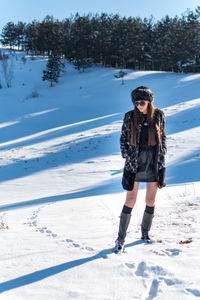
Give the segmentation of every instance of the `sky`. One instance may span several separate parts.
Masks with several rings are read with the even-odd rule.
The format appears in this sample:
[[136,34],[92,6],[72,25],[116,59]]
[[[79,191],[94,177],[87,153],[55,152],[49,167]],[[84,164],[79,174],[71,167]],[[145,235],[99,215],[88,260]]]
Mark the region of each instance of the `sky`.
[[125,0],[121,1],[113,0],[74,0],[42,0],[38,1],[32,0],[0,0],[0,33],[3,27],[7,22],[11,21],[15,23],[21,21],[29,23],[35,19],[39,21],[42,21],[46,15],[50,15],[57,19],[61,20],[77,12],[81,15],[89,13],[99,13],[103,12],[116,14],[117,13],[123,16],[129,17],[130,16],[134,17],[139,16],[142,18],[146,17],[149,18],[152,14],[156,21],[160,19],[168,14],[170,17],[179,16],[189,8],[191,10],[195,10],[200,4],[200,0],[169,0],[165,1],[155,0]]

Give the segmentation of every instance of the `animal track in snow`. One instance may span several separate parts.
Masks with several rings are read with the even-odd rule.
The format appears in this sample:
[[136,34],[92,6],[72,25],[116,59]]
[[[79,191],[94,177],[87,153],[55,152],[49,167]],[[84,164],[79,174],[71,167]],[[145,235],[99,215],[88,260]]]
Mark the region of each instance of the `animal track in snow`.
[[[35,231],[40,233],[45,234],[50,237],[54,238],[58,238],[59,236],[59,235],[53,232],[45,226],[41,227],[38,226],[37,219],[39,214],[42,209],[46,207],[46,205],[45,205],[35,210],[30,218],[27,218],[27,222],[23,223],[31,227],[35,227]],[[91,247],[86,245],[81,245],[78,243],[72,240],[72,239],[67,238],[65,239],[60,240],[60,242],[63,242],[67,244],[67,246],[72,247],[79,248],[82,250],[86,250],[90,252],[92,251],[96,251]],[[49,203],[48,205],[50,205]]]
[[82,250],[86,250],[92,252],[90,251],[95,251],[92,247],[81,245],[71,239],[67,239],[69,238],[61,240],[61,242],[67,243],[67,246],[71,247],[80,248]]
[[46,206],[41,206],[41,207],[35,210],[30,218],[27,218],[28,222],[23,223],[31,227],[36,227],[35,231],[38,232],[42,233],[46,233],[48,236],[57,237],[58,235],[54,233],[46,227],[39,227],[37,223],[37,218],[41,209],[45,207]]
[[200,297],[200,290],[187,288],[186,291],[197,297]]

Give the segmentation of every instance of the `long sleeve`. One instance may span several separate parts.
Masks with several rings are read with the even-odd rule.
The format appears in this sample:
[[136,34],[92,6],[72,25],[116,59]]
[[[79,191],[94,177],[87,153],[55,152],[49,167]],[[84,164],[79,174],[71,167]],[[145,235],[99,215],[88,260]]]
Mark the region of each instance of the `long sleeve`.
[[121,154],[123,158],[125,158],[129,155],[131,151],[130,149],[130,145],[128,143],[128,130],[127,125],[128,117],[127,112],[124,117],[122,126],[121,130],[120,143]]
[[165,155],[167,151],[166,139],[165,130],[165,116],[163,111],[162,113],[162,148],[164,152]]

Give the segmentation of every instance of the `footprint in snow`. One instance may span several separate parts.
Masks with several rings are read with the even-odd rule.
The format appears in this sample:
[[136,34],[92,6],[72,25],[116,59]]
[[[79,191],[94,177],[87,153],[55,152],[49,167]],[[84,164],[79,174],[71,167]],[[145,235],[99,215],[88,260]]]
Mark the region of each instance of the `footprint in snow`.
[[72,242],[74,241],[70,239],[66,239],[66,242]]
[[125,263],[125,264],[128,268],[133,269],[135,268],[135,264],[133,263]]
[[70,244],[70,246],[72,246],[76,248],[81,248],[79,249],[90,251],[90,252],[95,250],[91,247],[89,246],[82,246],[79,244],[75,242],[71,239],[64,239],[66,240],[62,240],[62,242],[66,242]]
[[166,250],[156,251],[155,250],[151,252],[153,253],[160,256],[169,256],[173,257],[174,256],[178,256],[182,251],[178,249],[164,249]]
[[161,276],[166,276],[167,275],[167,271],[163,268],[162,267],[157,265],[158,266],[154,266],[148,267],[148,270],[158,276],[163,275]]
[[76,243],[72,243],[73,246],[77,248],[81,246],[80,245]]
[[200,290],[187,288],[186,291],[187,291],[193,295],[197,297],[200,297]]
[[[141,262],[140,262],[135,273],[138,276],[140,276],[144,278],[152,278],[152,274],[154,278],[155,279],[152,279],[149,285],[149,286],[143,295],[142,299],[149,300],[151,300],[157,296],[159,289],[158,289],[161,282],[164,282],[167,286],[171,286],[179,284],[183,284],[183,282],[182,281],[178,279],[173,277],[173,274],[170,273],[165,269],[160,266],[156,265],[157,266],[147,266],[147,264],[143,261]],[[200,291],[196,290],[195,289],[195,293],[196,293],[200,295]],[[147,279],[146,286],[147,286],[149,279]]]
[[86,246],[85,249],[89,251],[93,251],[95,250],[91,247]]
[[64,242],[71,243],[69,244],[77,248],[81,246],[79,244],[74,242],[74,241],[70,239],[66,239],[61,241]]
[[140,262],[135,273],[137,276],[146,277],[148,277],[148,275],[146,271],[147,271],[147,267],[145,262],[143,261],[141,262]]
[[165,253],[169,256],[175,256],[179,255],[182,251],[178,249],[165,249]]
[[158,292],[158,288],[160,283],[158,279],[154,279],[151,283],[149,289],[149,291],[147,293],[147,298],[146,296],[145,300],[151,300],[156,297],[157,297]]
[[[41,227],[37,227],[37,222],[35,219],[38,217],[38,214],[42,207],[33,212],[32,217],[31,217],[26,220],[34,220],[36,221],[30,222],[31,221],[23,223],[32,227],[33,226],[35,226],[36,227],[35,231],[37,232],[44,233],[42,234],[46,233],[49,236],[55,238],[59,236],[55,233],[54,233],[45,226]],[[61,242],[66,242],[72,247],[78,248],[84,250],[90,251],[94,251],[95,250],[91,247],[87,246],[82,246],[79,244],[75,242],[71,239],[64,239],[66,240],[61,240]]]
[[162,268],[162,267],[157,265],[155,266],[147,266],[145,262],[143,261],[141,262],[140,262],[135,273],[138,276],[145,277],[149,277],[149,274],[152,273],[157,276],[166,276],[168,273],[166,269]]
[[159,279],[164,281],[167,286],[172,286],[176,284],[182,284],[183,282],[175,278],[171,279],[172,278],[159,277]]

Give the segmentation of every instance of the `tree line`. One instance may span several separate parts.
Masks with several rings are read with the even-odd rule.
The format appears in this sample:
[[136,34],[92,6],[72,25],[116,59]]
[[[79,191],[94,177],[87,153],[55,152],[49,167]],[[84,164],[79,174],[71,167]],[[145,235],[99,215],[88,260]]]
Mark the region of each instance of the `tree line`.
[[19,21],[16,25],[12,22],[8,22],[3,28],[0,41],[4,45],[9,46],[11,50],[17,47],[31,55],[38,55],[49,56],[56,55],[69,61],[78,64],[87,61],[104,66],[108,66],[126,69],[147,70],[182,72],[200,72],[200,5],[194,11],[188,10],[180,17],[176,16],[172,18],[167,15],[160,20],[155,22],[153,16],[142,19],[138,17],[121,17],[117,14],[89,14],[81,16],[77,13],[61,21],[51,16],[46,16],[42,22],[34,20],[30,23],[26,23]]

